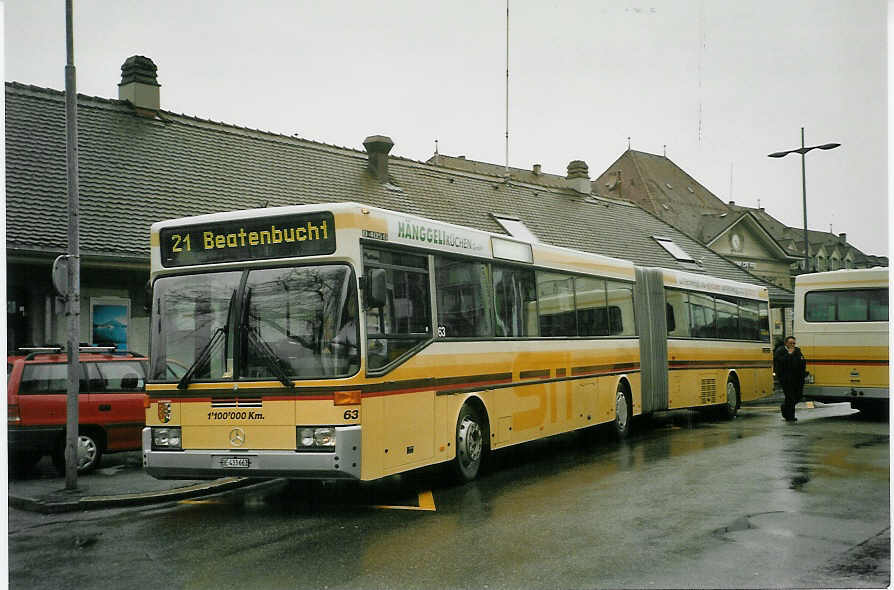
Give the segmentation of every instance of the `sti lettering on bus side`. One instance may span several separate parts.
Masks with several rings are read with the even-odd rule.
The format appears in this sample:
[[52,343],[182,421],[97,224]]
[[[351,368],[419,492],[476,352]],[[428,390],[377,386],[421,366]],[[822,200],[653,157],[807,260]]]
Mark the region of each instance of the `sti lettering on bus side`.
[[163,229],[161,233],[161,244],[162,264],[167,267],[224,262],[233,262],[288,257],[332,254],[336,249],[334,217],[329,211],[317,213],[221,222]]

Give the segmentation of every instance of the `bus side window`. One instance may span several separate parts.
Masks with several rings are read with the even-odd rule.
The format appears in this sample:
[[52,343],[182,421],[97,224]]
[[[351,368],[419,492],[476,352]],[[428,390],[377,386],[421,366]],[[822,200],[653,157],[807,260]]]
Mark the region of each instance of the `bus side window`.
[[606,281],[607,304],[608,308],[609,335],[616,336],[635,336],[635,329],[633,299],[633,288],[631,284],[612,281]]
[[373,302],[382,305],[368,307],[366,311],[368,366],[369,370],[379,370],[403,356],[423,342],[431,338],[431,316],[427,257],[394,250],[366,248],[364,252],[364,264],[367,269],[383,269],[385,273],[385,300]]
[[493,335],[492,307],[493,297],[489,265],[481,262],[461,260],[437,256],[435,260],[437,307],[439,333],[443,327],[443,335],[447,337],[476,337]]
[[716,338],[715,321],[714,300],[711,295],[700,293],[689,293],[689,302],[692,326],[691,326],[692,336],[698,338]]
[[688,296],[686,292],[675,290],[665,290],[665,296],[667,304],[668,324],[667,329],[669,337],[690,337],[690,326],[688,302]]
[[869,321],[889,321],[889,316],[888,308],[889,306],[889,291],[886,287],[886,289],[871,290],[869,300]]
[[504,267],[494,264],[492,274],[494,287],[495,319],[496,337],[516,337],[535,336],[539,335],[536,308],[536,292],[534,274],[533,270]]

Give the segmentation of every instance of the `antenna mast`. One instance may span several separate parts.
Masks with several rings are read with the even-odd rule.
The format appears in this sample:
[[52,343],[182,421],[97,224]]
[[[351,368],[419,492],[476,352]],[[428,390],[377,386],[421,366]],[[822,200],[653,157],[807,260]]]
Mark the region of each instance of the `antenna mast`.
[[505,99],[505,173],[508,178],[509,172],[509,91],[509,0],[506,0],[506,76]]

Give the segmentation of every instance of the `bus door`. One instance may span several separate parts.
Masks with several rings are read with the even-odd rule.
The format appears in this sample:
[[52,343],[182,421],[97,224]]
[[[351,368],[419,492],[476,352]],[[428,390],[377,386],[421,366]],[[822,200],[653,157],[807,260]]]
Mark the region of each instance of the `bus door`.
[[634,294],[635,317],[640,346],[642,413],[668,409],[668,364],[667,341],[667,320],[666,316],[663,274],[662,269],[636,267],[636,282]]

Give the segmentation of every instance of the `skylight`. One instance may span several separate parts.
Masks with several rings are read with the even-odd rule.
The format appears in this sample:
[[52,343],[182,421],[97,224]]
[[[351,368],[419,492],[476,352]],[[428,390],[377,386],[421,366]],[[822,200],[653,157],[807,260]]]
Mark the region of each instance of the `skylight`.
[[508,234],[520,240],[534,243],[539,241],[537,237],[527,228],[521,220],[516,217],[504,215],[492,214],[494,218]]
[[693,258],[670,238],[657,236],[652,236],[655,241],[677,260],[683,262],[695,262],[694,258]]

